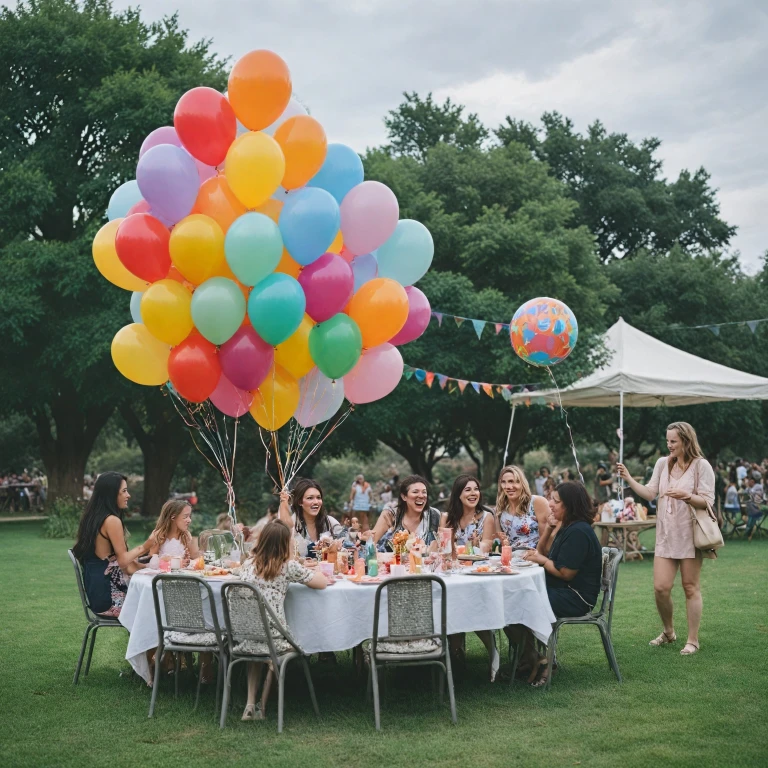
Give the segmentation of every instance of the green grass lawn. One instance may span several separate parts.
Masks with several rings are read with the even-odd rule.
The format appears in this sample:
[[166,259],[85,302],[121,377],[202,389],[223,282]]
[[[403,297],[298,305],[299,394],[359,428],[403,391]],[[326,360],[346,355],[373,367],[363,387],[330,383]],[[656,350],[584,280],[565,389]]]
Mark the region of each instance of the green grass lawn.
[[[285,733],[276,734],[276,704],[271,702],[266,723],[242,723],[239,719],[244,702],[244,683],[238,683],[227,729],[221,732],[214,720],[213,690],[208,691],[196,713],[192,711],[194,684],[185,677],[183,695],[174,701],[171,683],[161,687],[155,717],[147,720],[149,691],[139,679],[125,674],[126,634],[120,630],[100,631],[90,674],[75,688],[71,681],[85,624],[64,542],[41,539],[39,523],[0,523],[0,668],[3,696],[0,766],[14,766],[271,766],[548,766],[727,766],[766,765],[768,756],[765,722],[766,674],[763,662],[768,634],[765,588],[768,542],[729,542],[717,562],[705,561],[702,578],[705,607],[700,654],[681,659],[677,647],[654,649],[647,642],[660,631],[653,600],[651,561],[621,565],[612,635],[625,683],[619,685],[609,670],[596,628],[574,627],[562,630],[559,654],[562,668],[554,677],[551,693],[487,681],[485,652],[475,637],[468,642],[469,667],[456,681],[459,725],[451,726],[447,704],[441,707],[430,691],[429,674],[407,669],[390,677],[382,711],[382,733],[374,731],[372,709],[355,677],[347,654],[339,654],[339,665],[311,664],[323,718],[319,722],[312,714],[299,667],[288,681]],[[685,637],[684,601],[679,584],[675,590],[678,636]]]

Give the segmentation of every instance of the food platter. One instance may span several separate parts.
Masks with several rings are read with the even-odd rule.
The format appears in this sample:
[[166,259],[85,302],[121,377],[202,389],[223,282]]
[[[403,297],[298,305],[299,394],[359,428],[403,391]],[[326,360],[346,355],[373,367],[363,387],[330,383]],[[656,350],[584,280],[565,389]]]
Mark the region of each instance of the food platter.
[[466,575],[475,576],[497,576],[518,575],[520,572],[508,567],[503,566],[497,567],[480,566],[479,568],[468,571],[465,571]]
[[460,561],[469,562],[477,562],[481,561],[488,560],[488,555],[460,554],[457,559]]

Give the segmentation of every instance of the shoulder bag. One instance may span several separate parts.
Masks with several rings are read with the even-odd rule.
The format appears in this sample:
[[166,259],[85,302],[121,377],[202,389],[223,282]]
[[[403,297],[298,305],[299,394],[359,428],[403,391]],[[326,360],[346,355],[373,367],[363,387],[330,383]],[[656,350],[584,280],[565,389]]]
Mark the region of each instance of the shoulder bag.
[[[709,501],[705,509],[697,509],[690,505],[694,544],[695,548],[701,551],[704,557],[715,559],[717,555],[716,550],[724,546],[724,539],[715,513]],[[702,459],[697,459],[695,470],[694,490],[692,495],[698,495],[699,475],[699,464]]]

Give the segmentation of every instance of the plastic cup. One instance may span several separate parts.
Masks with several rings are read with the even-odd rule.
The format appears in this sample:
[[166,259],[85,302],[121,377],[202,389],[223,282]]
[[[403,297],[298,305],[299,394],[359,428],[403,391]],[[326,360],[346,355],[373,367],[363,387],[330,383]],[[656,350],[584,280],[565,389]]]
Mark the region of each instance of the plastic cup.
[[511,564],[512,556],[512,547],[509,545],[503,545],[501,555],[501,565],[507,566]]

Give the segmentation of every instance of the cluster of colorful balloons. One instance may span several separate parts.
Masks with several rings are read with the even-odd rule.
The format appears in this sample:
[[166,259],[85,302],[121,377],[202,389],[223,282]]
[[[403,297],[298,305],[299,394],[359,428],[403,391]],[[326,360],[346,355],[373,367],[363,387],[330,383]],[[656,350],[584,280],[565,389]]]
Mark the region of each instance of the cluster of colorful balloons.
[[431,265],[434,249],[430,233],[419,221],[399,220],[399,203],[390,188],[376,181],[365,181],[361,158],[344,144],[328,144],[323,128],[292,95],[291,77],[284,61],[272,52],[257,49],[241,58],[231,70],[226,95],[205,86],[191,89],[178,100],[171,125],[153,130],[141,145],[135,179],[122,184],[110,197],[107,222],[94,238],[93,255],[97,268],[110,282],[133,293],[130,304],[133,323],[119,330],[111,345],[116,368],[131,381],[145,385],[171,384],[189,402],[209,400],[222,412],[235,418],[249,411],[261,427],[275,431],[293,416],[306,428],[336,414],[345,398],[353,404],[372,402],[390,393],[399,383],[404,365],[397,347],[419,337],[429,324],[430,306],[425,294],[414,286]]
[[522,360],[534,366],[545,367],[557,364],[566,359],[576,345],[578,334],[578,325],[575,315],[566,304],[559,300],[546,297],[538,297],[530,300],[521,305],[515,313],[510,324],[510,336],[513,349]]

